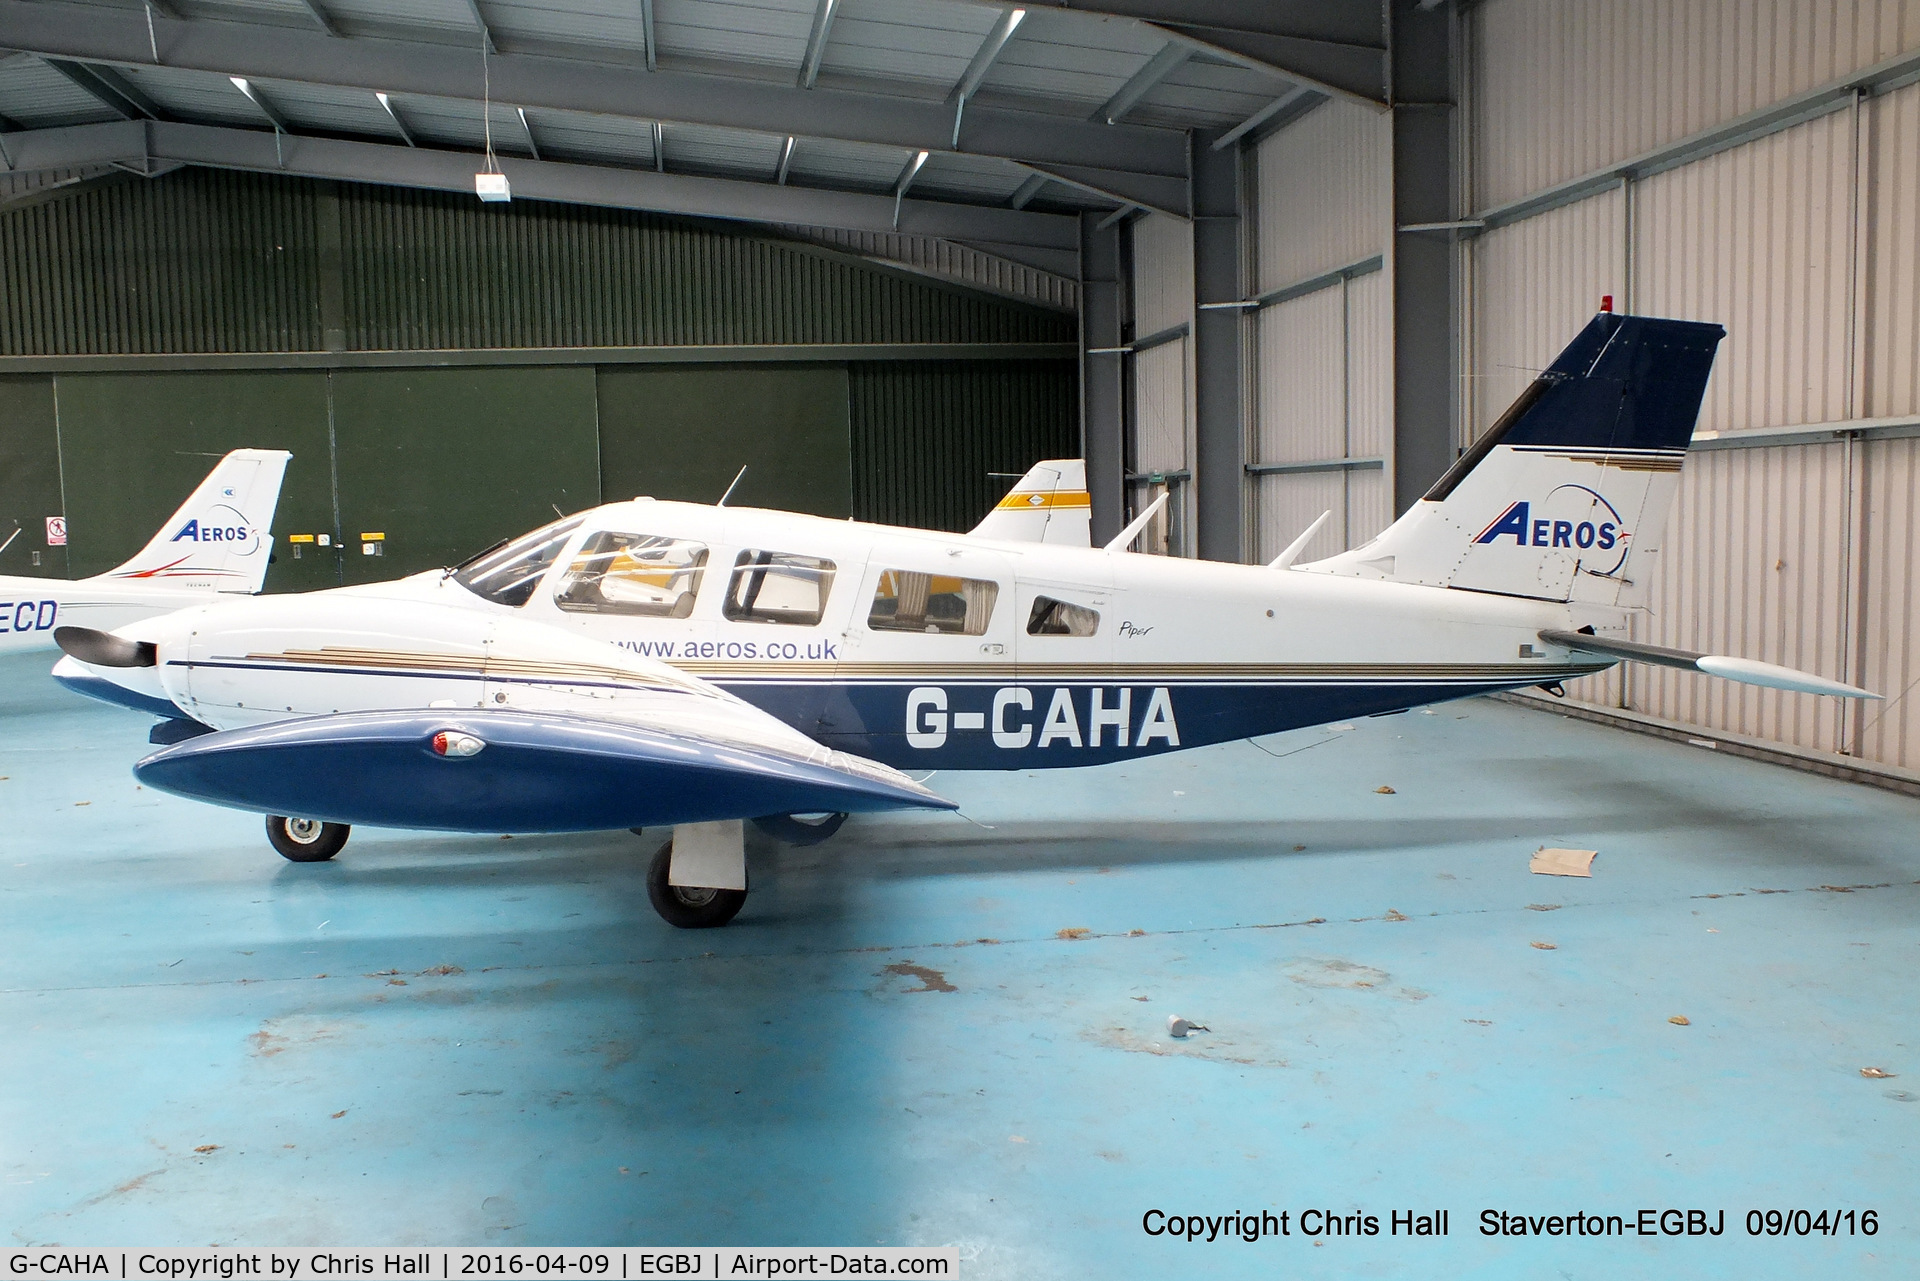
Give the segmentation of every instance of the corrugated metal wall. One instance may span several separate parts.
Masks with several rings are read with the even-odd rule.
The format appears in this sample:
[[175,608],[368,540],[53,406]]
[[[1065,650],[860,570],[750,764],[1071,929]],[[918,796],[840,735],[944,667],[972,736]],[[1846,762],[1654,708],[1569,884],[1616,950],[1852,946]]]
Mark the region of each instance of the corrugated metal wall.
[[[1473,336],[1468,428],[1483,430],[1609,292],[1638,312],[1717,320],[1729,328],[1704,405],[1700,430],[1725,433],[1916,414],[1920,396],[1920,86],[1908,86],[1489,232],[1470,243]],[[1644,666],[1569,686],[1572,697],[1717,730],[1920,768],[1920,708],[1898,697],[1915,678],[1913,570],[1920,561],[1920,476],[1914,440],[1882,438],[1767,444],[1758,436],[1736,448],[1694,448],[1684,475],[1641,640],[1778,662],[1869,685],[1891,700],[1859,708]],[[1469,13],[1472,186],[1480,209],[1515,200],[1920,46],[1920,4],[1912,0],[1715,0],[1679,5],[1648,0],[1489,0]]]
[[984,364],[969,362],[889,362],[859,362],[848,366],[854,517],[859,520],[959,531],[974,526],[1011,487],[1012,479],[1041,459],[1078,456],[1077,368],[1071,360]]
[[1487,0],[1471,10],[1475,208],[1497,205],[1650,150],[1920,45],[1920,4],[1913,0]]
[[787,240],[759,238],[731,228],[645,214],[531,202],[491,208],[455,195],[366,186],[331,186],[306,180],[187,169],[150,181],[109,184],[0,214],[0,355],[310,351],[322,349],[323,253],[338,220],[345,336],[349,350],[386,350],[787,343],[1072,342],[1075,320],[1061,312],[905,274]]
[[[1305,464],[1381,458],[1390,453],[1393,388],[1390,273],[1374,266],[1253,312],[1251,349],[1253,417],[1249,460],[1256,464]],[[1280,290],[1376,258],[1384,262],[1389,250],[1390,123],[1384,114],[1343,102],[1328,102],[1260,142],[1255,155],[1255,259],[1258,291]],[[1271,559],[1325,510],[1335,513],[1302,554],[1309,560],[1364,543],[1392,521],[1389,469],[1364,466],[1255,475],[1252,486],[1251,544],[1259,559]]]
[[1279,288],[1384,251],[1387,247],[1390,200],[1391,123],[1387,114],[1335,99],[1321,105],[1261,142],[1257,149],[1257,288],[1264,291]]
[[[1188,334],[1128,356],[1131,392],[1126,461],[1128,471],[1136,475],[1189,473],[1194,416],[1191,335],[1195,306],[1193,250],[1191,224],[1156,213],[1132,222],[1132,326],[1135,339],[1155,336],[1184,325]],[[1175,555],[1192,555],[1193,486],[1187,474],[1171,477],[1165,551]],[[1138,480],[1128,486],[1129,515],[1139,512],[1157,496],[1158,485]],[[1145,538],[1138,546],[1143,550],[1161,550],[1159,541]]]
[[314,184],[248,175],[182,171],[150,182],[109,184],[0,215],[0,355],[312,350],[321,347]]

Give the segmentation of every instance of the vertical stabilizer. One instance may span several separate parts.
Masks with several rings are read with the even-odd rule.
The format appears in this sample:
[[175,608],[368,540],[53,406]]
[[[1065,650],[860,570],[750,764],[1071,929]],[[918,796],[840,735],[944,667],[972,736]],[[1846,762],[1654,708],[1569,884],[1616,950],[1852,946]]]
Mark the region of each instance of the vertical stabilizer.
[[1035,464],[969,534],[1004,541],[1044,543],[1081,547],[1091,547],[1090,499],[1086,484],[1084,460],[1079,459],[1046,460]]
[[182,588],[251,594],[261,590],[271,553],[271,527],[289,454],[285,451],[241,449],[226,455],[137,555],[99,579],[143,582]]
[[1602,313],[1413,507],[1371,544],[1300,569],[1551,600],[1630,608],[1647,605],[1648,587],[1722,330],[1719,325]]

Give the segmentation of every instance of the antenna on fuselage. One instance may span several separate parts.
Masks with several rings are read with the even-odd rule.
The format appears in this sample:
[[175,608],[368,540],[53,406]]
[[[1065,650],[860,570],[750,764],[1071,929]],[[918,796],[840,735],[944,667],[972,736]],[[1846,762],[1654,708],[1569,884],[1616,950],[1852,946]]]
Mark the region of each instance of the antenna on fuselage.
[[0,553],[3,553],[19,535],[23,527],[16,525],[15,531],[8,536],[4,542],[0,542]]
[[747,466],[743,466],[716,504],[717,507],[724,507],[748,470]]
[[1109,553],[1126,551],[1153,519],[1166,505],[1171,495],[1171,490],[1163,493],[1112,540],[1102,549]]
[[1308,543],[1327,522],[1333,513],[1329,508],[1317,519],[1292,543],[1267,565],[1269,569],[1282,570],[1290,568],[1299,555],[1303,552]]

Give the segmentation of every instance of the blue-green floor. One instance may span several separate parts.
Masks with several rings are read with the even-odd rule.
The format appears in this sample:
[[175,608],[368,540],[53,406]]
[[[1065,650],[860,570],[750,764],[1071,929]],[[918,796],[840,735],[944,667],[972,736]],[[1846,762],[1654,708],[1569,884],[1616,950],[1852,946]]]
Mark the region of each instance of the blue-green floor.
[[[1219,1276],[1920,1276],[1920,801],[1482,700],[1091,771],[936,777],[969,815],[860,819],[816,850],[752,849],[753,896],[727,930],[678,933],[649,910],[641,873],[656,842],[623,834],[506,839],[360,831],[335,864],[291,866],[266,847],[257,818],[139,791],[127,768],[144,749],[145,720],[61,694],[38,657],[0,662],[0,1217],[12,1244],[773,1244],[959,1244],[965,1277]],[[1662,1207],[1726,1210],[1724,1237],[1493,1240],[1478,1234],[1480,1212],[1625,1214]],[[1150,1211],[1289,1211],[1296,1235],[1261,1241],[1172,1242],[1141,1231]],[[1746,1210],[1877,1210],[1874,1237],[1750,1239]],[[1529,875],[1527,858],[1540,844],[1599,849],[1592,881]],[[1302,1209],[1378,1214],[1381,1236],[1310,1239],[1296,1234]],[[1388,1236],[1391,1211],[1450,1209],[1445,1240]],[[1174,1012],[1213,1029],[1176,1042],[1164,1030]]]

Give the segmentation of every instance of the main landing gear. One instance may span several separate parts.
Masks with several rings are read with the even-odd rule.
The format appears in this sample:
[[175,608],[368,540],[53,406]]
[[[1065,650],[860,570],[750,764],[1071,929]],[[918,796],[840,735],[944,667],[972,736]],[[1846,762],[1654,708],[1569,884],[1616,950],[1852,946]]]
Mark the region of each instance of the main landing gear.
[[268,816],[265,825],[269,842],[277,852],[290,861],[304,863],[330,860],[344,847],[351,830],[350,825],[310,819]]
[[[749,889],[744,852],[744,823],[736,821],[680,825],[651,858],[647,875],[648,898],[658,914],[670,924],[683,929],[715,928],[730,922],[743,906]],[[822,842],[839,830],[847,813],[765,816],[751,821],[764,832],[790,845],[809,846]]]

